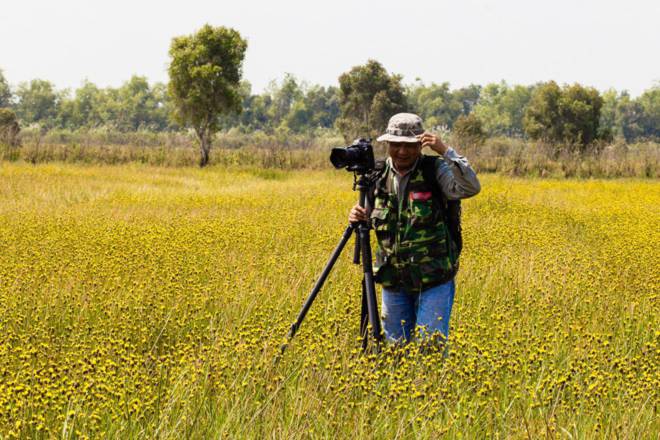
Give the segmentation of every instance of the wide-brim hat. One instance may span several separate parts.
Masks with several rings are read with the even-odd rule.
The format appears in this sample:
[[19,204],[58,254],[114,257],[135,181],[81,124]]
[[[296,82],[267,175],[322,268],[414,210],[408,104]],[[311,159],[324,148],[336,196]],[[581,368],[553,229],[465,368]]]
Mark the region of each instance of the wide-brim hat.
[[408,142],[415,143],[420,142],[417,136],[423,134],[424,131],[421,118],[417,115],[410,113],[398,113],[391,117],[390,119],[385,133],[377,138],[377,141],[396,142]]

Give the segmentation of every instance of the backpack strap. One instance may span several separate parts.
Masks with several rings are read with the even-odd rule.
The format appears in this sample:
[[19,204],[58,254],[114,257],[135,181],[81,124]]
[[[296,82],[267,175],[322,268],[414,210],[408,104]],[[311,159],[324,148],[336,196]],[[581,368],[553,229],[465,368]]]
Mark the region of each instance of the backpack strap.
[[421,162],[421,168],[424,181],[430,186],[433,198],[439,201],[443,210],[445,210],[447,203],[446,198],[436,178],[436,173],[437,161],[440,157],[434,156],[422,155]]
[[432,197],[439,202],[442,210],[451,240],[455,243],[457,253],[456,258],[460,255],[462,248],[461,208],[460,200],[449,200],[444,193],[436,177],[437,163],[441,158],[437,156],[422,155],[421,163],[422,173],[425,182],[431,189]]

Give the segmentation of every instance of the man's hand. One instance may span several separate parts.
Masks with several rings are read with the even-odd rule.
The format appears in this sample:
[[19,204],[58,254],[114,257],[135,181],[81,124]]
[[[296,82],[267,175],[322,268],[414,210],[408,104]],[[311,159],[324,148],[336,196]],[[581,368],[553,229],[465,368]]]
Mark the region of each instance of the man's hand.
[[367,221],[368,219],[367,213],[365,208],[360,206],[357,203],[351,210],[348,217],[349,223],[356,223],[362,221]]
[[420,141],[422,143],[422,147],[428,147],[442,156],[444,155],[448,148],[437,135],[426,132],[421,135],[416,136]]

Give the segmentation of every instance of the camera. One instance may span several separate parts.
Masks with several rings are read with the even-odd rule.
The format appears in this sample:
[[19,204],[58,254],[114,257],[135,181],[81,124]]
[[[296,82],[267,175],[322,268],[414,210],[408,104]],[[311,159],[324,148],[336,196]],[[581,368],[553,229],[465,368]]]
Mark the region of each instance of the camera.
[[347,171],[352,171],[358,174],[366,174],[375,169],[376,164],[370,139],[361,138],[354,141],[353,144],[347,147],[341,147],[333,148],[329,159],[335,168],[346,168]]

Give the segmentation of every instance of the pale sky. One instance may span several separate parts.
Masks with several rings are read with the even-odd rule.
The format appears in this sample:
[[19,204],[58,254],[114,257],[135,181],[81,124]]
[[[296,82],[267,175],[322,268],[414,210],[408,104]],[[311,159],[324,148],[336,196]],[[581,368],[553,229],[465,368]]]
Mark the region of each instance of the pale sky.
[[85,78],[101,86],[118,86],[135,74],[146,76],[151,81],[167,81],[168,50],[172,37],[193,32],[204,24],[233,27],[249,42],[244,67],[244,78],[252,83],[254,92],[261,92],[271,79],[282,79],[286,71],[312,84],[335,85],[340,74],[372,58],[381,62],[389,72],[403,74],[406,85],[418,78],[427,83],[449,81],[453,89],[472,83],[483,84],[504,80],[511,84],[528,84],[553,79],[561,84],[577,82],[604,90],[611,87],[637,95],[660,80],[660,0],[452,0],[422,1],[362,0],[308,1],[296,0],[259,1],[253,0],[159,0],[0,0],[0,66],[11,85],[35,78],[49,79],[59,88],[77,88]]

